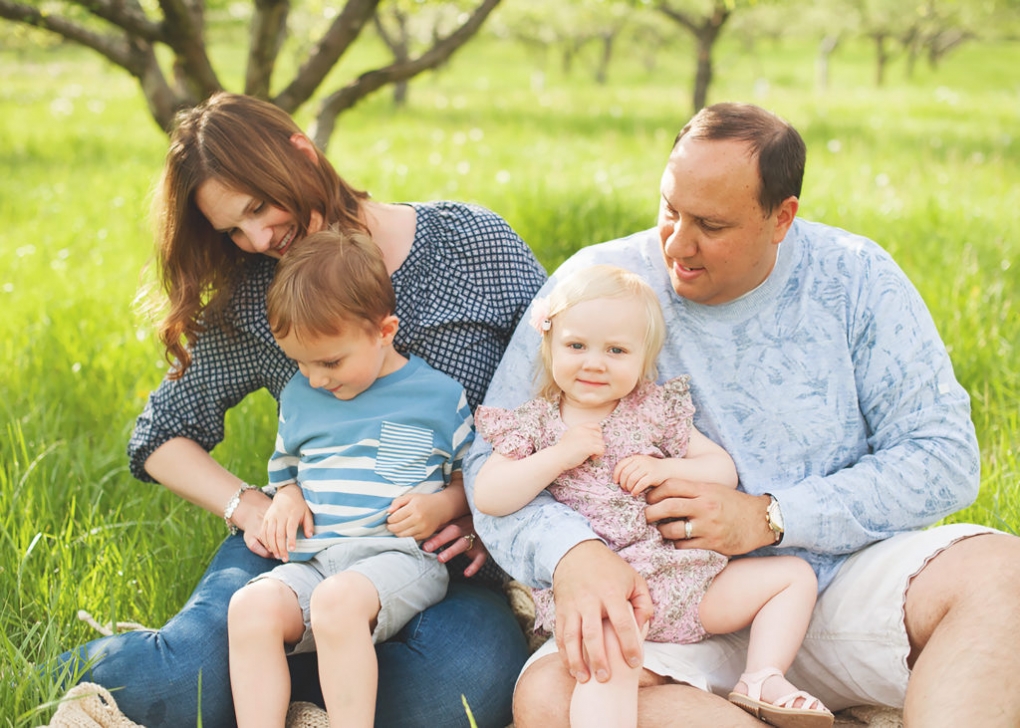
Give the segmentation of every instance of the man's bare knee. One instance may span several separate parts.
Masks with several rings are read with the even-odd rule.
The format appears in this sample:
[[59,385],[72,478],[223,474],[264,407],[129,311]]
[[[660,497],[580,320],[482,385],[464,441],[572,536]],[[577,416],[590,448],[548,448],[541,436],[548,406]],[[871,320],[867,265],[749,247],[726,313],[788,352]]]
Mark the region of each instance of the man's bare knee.
[[520,678],[515,691],[513,708],[515,728],[552,728],[569,725],[569,706],[575,682],[564,667],[558,653],[543,657],[527,668]]

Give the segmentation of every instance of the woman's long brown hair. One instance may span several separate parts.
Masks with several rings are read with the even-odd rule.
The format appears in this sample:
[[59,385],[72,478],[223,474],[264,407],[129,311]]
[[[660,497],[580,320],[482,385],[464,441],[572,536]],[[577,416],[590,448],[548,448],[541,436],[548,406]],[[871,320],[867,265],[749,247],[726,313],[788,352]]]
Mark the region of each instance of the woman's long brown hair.
[[201,104],[178,115],[153,207],[159,281],[169,302],[157,330],[172,369],[169,378],[180,378],[191,364],[190,349],[205,324],[230,325],[227,307],[236,282],[251,254],[242,252],[226,235],[216,232],[195,204],[195,192],[202,183],[213,178],[232,189],[292,213],[299,227],[299,237],[306,235],[313,210],[321,214],[325,224],[368,233],[360,209],[368,194],[345,183],[320,151],[314,163],[290,141],[294,134],[304,134],[288,114],[269,102],[242,95],[217,93]]

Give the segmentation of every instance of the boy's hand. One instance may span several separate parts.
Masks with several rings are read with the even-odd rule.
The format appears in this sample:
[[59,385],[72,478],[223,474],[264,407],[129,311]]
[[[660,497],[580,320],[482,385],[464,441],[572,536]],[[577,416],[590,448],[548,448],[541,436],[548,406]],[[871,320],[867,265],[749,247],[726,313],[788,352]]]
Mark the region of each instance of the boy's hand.
[[312,514],[305,501],[300,488],[294,483],[279,488],[263,519],[260,540],[274,557],[285,562],[289,560],[288,552],[296,549],[296,535],[298,527],[302,527],[304,536],[309,539],[314,533],[314,523]]
[[619,461],[614,470],[614,480],[625,490],[636,496],[648,489],[659,485],[669,477],[668,468],[663,458],[659,458],[645,455],[633,455]]
[[420,541],[432,536],[447,517],[447,506],[434,494],[410,493],[395,498],[388,510],[390,514],[387,520],[389,530],[399,537],[408,537]]

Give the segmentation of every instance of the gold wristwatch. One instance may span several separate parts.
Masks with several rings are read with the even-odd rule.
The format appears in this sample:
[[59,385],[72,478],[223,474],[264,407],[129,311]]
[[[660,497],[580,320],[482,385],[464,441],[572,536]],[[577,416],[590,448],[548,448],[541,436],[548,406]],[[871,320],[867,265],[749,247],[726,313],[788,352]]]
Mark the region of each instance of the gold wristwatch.
[[778,500],[770,493],[764,493],[770,497],[770,502],[766,510],[766,521],[774,536],[774,545],[778,545],[782,541],[784,534],[784,522],[782,512]]

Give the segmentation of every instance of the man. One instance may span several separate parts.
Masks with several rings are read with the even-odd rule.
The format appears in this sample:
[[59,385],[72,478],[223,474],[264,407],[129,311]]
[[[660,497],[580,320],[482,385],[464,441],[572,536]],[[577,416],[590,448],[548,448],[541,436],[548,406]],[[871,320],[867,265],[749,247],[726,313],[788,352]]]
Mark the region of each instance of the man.
[[[690,373],[698,429],[723,446],[738,464],[739,490],[671,480],[649,493],[646,515],[677,548],[709,548],[731,556],[786,553],[802,556],[814,566],[822,589],[807,638],[788,678],[835,710],[862,703],[903,707],[907,726],[1017,726],[1020,719],[1020,539],[977,526],[961,524],[921,530],[974,501],[979,483],[979,456],[967,394],[954,378],[951,362],[920,296],[888,255],[873,242],[836,229],[796,219],[805,160],[805,144],[792,126],[758,107],[723,103],[701,110],[678,136],[662,178],[658,227],[623,239],[583,249],[563,265],[546,287],[571,270],[596,263],[618,264],[642,274],[656,289],[671,333],[659,361],[659,379]],[[744,659],[746,634],[716,636],[694,645],[642,645],[630,614],[642,625],[654,610],[642,579],[603,544],[578,515],[543,494],[519,512],[499,519],[474,514],[480,535],[501,565],[524,583],[554,587],[558,644],[539,650],[522,672],[514,702],[517,728],[564,725],[574,680],[605,679],[608,669],[601,622],[610,620],[629,663],[657,665],[642,681],[639,722],[649,726],[752,726],[761,724],[708,690],[723,692],[734,683]],[[486,405],[513,407],[532,396],[532,363],[538,351],[537,335],[524,325],[518,330],[489,389]],[[478,440],[466,467],[468,489],[489,450]]]

